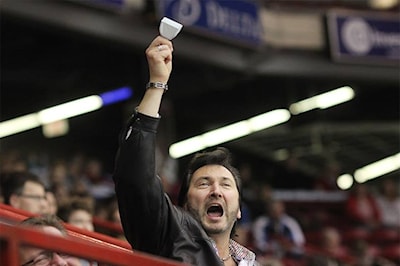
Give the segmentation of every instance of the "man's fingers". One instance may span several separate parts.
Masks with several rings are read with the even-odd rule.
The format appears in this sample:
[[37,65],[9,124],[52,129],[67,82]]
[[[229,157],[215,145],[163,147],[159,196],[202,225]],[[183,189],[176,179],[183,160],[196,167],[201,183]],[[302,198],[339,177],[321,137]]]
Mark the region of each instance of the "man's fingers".
[[163,44],[165,45],[161,44],[157,46],[157,50],[160,52],[164,50],[168,49],[168,45]]
[[152,42],[149,47],[154,47],[163,46],[164,48],[164,44],[167,48],[168,46],[173,52],[173,47],[172,42],[165,38],[161,36],[159,36],[155,38]]

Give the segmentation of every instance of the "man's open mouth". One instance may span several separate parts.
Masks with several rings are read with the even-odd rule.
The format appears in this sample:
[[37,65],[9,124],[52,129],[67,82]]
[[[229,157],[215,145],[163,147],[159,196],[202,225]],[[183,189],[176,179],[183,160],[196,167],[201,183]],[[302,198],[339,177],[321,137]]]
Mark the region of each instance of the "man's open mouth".
[[219,204],[215,204],[211,206],[207,209],[207,215],[211,217],[220,217],[222,216],[224,211],[223,210],[222,206],[218,205]]

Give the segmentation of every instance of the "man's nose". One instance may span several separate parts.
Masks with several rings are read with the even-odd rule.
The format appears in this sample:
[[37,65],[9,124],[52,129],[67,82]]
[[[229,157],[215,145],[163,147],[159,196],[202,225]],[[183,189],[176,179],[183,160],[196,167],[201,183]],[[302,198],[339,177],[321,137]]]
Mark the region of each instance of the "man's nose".
[[51,265],[58,266],[66,266],[68,265],[67,261],[58,254],[56,253],[54,253]]
[[42,199],[40,202],[40,204],[44,209],[44,207],[48,208],[49,204],[47,200],[46,199]]
[[221,188],[218,184],[213,184],[211,187],[211,193],[210,193],[212,197],[222,197]]

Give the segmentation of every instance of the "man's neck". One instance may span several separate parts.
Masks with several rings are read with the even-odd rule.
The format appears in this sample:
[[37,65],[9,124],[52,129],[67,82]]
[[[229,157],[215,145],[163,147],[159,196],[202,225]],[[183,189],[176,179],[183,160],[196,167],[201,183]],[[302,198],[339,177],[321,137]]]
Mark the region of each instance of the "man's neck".
[[221,259],[226,258],[230,255],[229,242],[230,244],[230,235],[220,234],[216,234],[218,235],[211,235],[210,237],[215,243],[218,253],[218,254]]

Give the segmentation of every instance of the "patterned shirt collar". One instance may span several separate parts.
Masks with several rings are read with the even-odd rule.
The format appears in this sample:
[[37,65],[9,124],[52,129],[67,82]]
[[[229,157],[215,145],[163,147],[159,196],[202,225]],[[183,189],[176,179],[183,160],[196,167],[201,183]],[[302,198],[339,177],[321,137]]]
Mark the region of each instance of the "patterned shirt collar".
[[[230,253],[235,261],[238,265],[247,265],[251,266],[255,265],[259,265],[255,260],[255,253],[251,251],[245,247],[235,241],[231,239],[229,241],[229,247]],[[216,252],[218,256],[218,250],[217,250],[215,242],[211,239],[210,239],[216,251]]]
[[229,248],[232,255],[232,256],[236,262],[241,262],[239,261],[245,260],[250,262],[254,262],[255,258],[255,254],[251,251],[235,241],[231,239],[230,238]]

